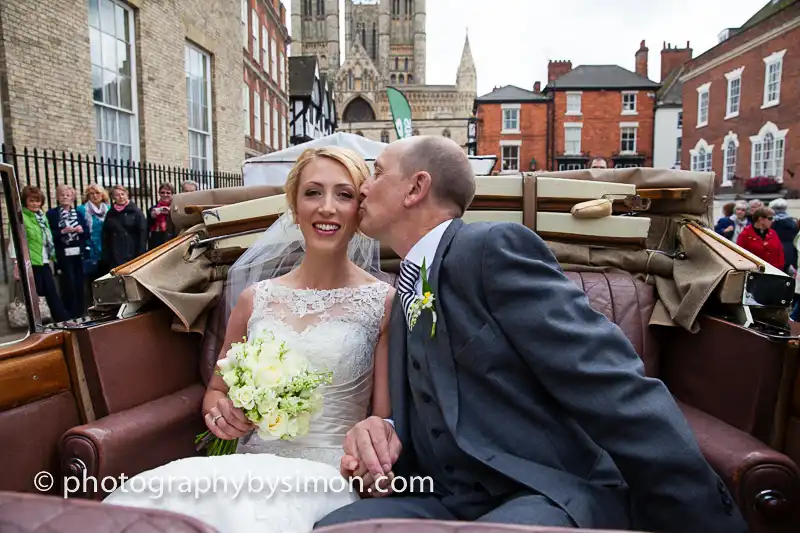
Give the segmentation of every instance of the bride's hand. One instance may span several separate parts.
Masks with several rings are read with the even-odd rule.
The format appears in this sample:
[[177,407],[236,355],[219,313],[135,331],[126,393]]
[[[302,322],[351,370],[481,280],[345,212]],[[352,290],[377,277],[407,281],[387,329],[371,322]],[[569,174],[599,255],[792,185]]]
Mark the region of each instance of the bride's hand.
[[364,466],[374,479],[380,476],[388,475],[399,456],[402,446],[392,425],[378,416],[371,416],[355,425],[347,432],[343,448],[346,455],[351,457]]
[[205,416],[205,421],[208,428],[215,436],[225,440],[231,440],[239,438],[245,435],[252,429],[253,425],[246,417],[244,413],[241,409],[235,407],[232,402],[227,396],[219,397],[216,403]]

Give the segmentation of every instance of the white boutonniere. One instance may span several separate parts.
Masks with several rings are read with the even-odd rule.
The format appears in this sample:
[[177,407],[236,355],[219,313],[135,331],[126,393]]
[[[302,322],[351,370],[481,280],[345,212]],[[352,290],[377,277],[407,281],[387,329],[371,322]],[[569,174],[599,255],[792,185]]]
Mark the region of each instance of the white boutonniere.
[[422,291],[423,295],[416,297],[410,308],[410,328],[413,330],[417,320],[424,310],[430,310],[432,317],[432,323],[430,336],[433,337],[435,333],[437,318],[436,310],[434,304],[435,297],[429,284],[428,281],[425,259],[423,259],[423,263],[421,267]]

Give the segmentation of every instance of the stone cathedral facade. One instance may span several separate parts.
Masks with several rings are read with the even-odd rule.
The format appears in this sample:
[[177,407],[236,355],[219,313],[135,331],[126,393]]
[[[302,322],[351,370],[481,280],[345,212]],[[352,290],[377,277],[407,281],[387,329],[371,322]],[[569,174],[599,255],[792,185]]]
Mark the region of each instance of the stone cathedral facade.
[[339,0],[292,0],[292,56],[314,55],[318,57],[322,74],[328,79],[334,80],[339,130],[359,134],[376,141],[389,142],[397,138],[392,122],[386,92],[386,86],[394,86],[405,94],[412,109],[412,118],[415,134],[448,136],[464,147],[467,142],[468,120],[472,115],[477,88],[477,77],[468,37],[465,41],[460,64],[454,67],[455,85],[426,85],[426,0],[345,0],[344,27],[344,50],[340,49],[340,18]]

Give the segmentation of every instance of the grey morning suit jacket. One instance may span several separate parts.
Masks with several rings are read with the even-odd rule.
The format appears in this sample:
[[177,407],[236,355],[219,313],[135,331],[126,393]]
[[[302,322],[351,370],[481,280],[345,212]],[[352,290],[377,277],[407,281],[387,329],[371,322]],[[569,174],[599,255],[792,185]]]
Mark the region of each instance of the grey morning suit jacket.
[[[628,528],[675,533],[747,533],[747,527],[725,486],[701,454],[689,426],[662,381],[645,377],[642,362],[619,327],[591,308],[583,291],[564,275],[548,247],[538,235],[522,225],[505,223],[464,223],[459,218],[450,225],[439,244],[429,275],[439,317],[435,337],[427,339],[426,353],[437,400],[442,409],[447,428],[462,451],[556,503],[582,528]],[[407,326],[397,297],[392,316],[389,355],[393,417],[403,449],[394,473],[404,476],[419,475],[409,432],[408,411],[409,394],[405,347]],[[430,316],[423,312],[416,326],[429,336]]]

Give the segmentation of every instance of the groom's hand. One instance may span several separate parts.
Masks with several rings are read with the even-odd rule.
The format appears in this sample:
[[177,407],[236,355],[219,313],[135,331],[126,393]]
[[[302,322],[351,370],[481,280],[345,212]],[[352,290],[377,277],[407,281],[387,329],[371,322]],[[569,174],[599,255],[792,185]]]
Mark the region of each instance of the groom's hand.
[[347,433],[343,448],[346,456],[342,459],[342,469],[346,470],[345,460],[354,459],[358,464],[355,468],[350,470],[350,476],[354,474],[356,469],[360,469],[376,478],[388,475],[399,456],[402,446],[396,434],[392,425],[381,418],[376,416],[372,416],[354,425]]

